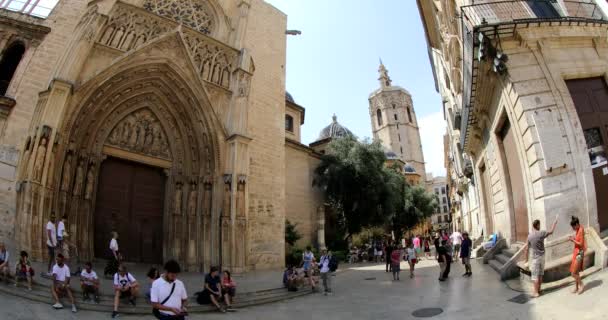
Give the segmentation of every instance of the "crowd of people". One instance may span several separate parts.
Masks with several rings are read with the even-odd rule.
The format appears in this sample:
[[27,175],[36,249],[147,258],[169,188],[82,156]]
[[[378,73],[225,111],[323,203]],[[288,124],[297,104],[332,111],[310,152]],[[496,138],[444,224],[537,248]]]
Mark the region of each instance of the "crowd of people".
[[315,257],[312,248],[308,246],[302,256],[302,262],[297,266],[289,264],[283,274],[283,285],[289,291],[297,291],[308,285],[313,292],[317,292],[319,284],[322,283],[323,287],[323,293],[326,295],[332,295],[332,279],[338,267],[338,260],[328,249],[322,249],[319,261]]
[[[401,262],[407,262],[410,278],[414,278],[416,265],[424,258],[431,259],[431,243],[434,247],[435,258],[439,265],[439,282],[448,279],[452,263],[461,261],[465,269],[464,277],[472,277],[471,258],[473,243],[467,232],[456,231],[450,234],[441,230],[432,238],[418,235],[402,239],[400,244],[394,241],[375,242],[362,250],[352,247],[348,260],[352,263],[364,260],[386,263],[386,273],[391,272],[395,281],[400,280]],[[57,225],[52,214],[45,228],[49,259],[48,276],[52,279],[51,292],[54,300],[53,309],[63,309],[61,298],[68,297],[72,312],[77,312],[74,294],[71,285],[71,277],[78,274],[83,301],[100,302],[100,280],[91,262],[85,262],[83,270],[71,274],[68,259],[70,246],[65,225],[65,216]],[[148,273],[149,287],[144,294],[153,308],[153,314],[160,319],[183,319],[187,313],[188,296],[184,285],[177,277],[181,270],[178,261],[170,260],[164,264],[164,273],[153,267]],[[322,249],[318,260],[309,245],[302,255],[300,264],[287,266],[283,274],[283,284],[288,291],[296,291],[308,286],[314,293],[322,283],[324,295],[332,295],[332,279],[338,267],[338,260],[328,249]],[[118,317],[121,298],[126,298],[134,307],[140,291],[140,285],[133,275],[129,273],[119,249],[118,234],[113,232],[109,246],[110,260],[103,273],[112,276],[114,296],[112,318]],[[236,293],[236,284],[229,270],[223,270],[221,277],[219,267],[211,267],[204,280],[203,290],[195,294],[197,303],[214,305],[220,312],[234,311],[233,304]],[[535,220],[527,241],[525,260],[529,267],[534,285],[534,298],[540,295],[545,263],[545,253],[544,240],[555,232],[558,221],[557,217],[549,231],[540,230],[540,220]],[[577,217],[572,217],[570,225],[575,235],[568,238],[574,245],[570,271],[575,280],[574,293],[581,293],[585,290],[579,273],[584,269],[585,253],[587,249],[584,230]],[[26,251],[21,251],[15,265],[15,286],[24,281],[28,290],[32,291],[32,280],[35,273]],[[10,254],[4,243],[0,242],[0,275],[7,283],[10,276]]]

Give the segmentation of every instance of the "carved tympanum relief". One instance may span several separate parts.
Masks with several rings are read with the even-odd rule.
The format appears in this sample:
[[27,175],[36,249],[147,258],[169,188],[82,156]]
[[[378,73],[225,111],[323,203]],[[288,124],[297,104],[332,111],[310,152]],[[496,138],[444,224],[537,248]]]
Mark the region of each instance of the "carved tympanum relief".
[[149,11],[161,16],[171,19],[177,22],[188,26],[205,34],[208,34],[212,32],[215,26],[212,11],[206,0],[146,0],[144,3],[144,8]]
[[167,138],[157,117],[148,109],[140,109],[121,120],[112,131],[105,144],[129,151],[140,153],[151,156],[171,160],[171,154],[168,145]]

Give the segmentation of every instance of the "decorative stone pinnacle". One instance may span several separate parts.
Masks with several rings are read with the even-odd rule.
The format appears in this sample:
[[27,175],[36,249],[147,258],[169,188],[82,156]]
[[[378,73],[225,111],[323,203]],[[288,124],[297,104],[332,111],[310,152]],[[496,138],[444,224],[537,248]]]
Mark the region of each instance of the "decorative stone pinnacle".
[[337,117],[335,113],[334,113],[332,117],[333,122],[336,123],[337,121]]
[[381,88],[390,87],[392,81],[388,75],[388,71],[384,65],[383,64],[381,59],[379,59],[380,61],[380,65],[378,71],[380,74],[379,80],[381,85]]

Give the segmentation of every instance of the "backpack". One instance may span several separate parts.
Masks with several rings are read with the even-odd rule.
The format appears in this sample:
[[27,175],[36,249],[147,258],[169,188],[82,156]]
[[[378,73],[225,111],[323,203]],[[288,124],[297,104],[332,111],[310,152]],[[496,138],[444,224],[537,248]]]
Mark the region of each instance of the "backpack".
[[334,256],[333,255],[330,259],[329,264],[330,265],[328,265],[331,272],[335,272],[338,268],[338,261],[336,257]]

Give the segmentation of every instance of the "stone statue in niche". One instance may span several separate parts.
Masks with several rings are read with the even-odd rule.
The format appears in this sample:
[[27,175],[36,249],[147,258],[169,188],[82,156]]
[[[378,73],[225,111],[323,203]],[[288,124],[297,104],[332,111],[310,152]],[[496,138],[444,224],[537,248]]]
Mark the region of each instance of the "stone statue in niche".
[[36,158],[34,165],[34,181],[36,181],[40,182],[41,180],[44,166],[44,162],[46,154],[47,146],[47,140],[45,136],[41,137],[39,146],[38,146]]
[[78,196],[82,194],[82,186],[84,178],[84,161],[81,159],[78,164],[76,171],[75,181],[73,190],[73,194],[74,196]]
[[93,198],[92,197],[94,186],[95,178],[94,173],[95,169],[95,165],[93,164],[92,163],[88,170],[87,175],[85,189],[85,193],[84,198],[88,200]]
[[32,141],[31,137],[28,137],[25,146],[25,150],[23,156],[22,164],[21,165],[23,169],[22,168],[21,175],[23,175],[26,171],[28,166],[29,160],[31,153],[32,145],[31,147],[32,142],[30,141]]
[[72,154],[68,153],[66,157],[66,159],[64,163],[62,177],[60,190],[63,191],[68,191],[70,186],[72,161]]
[[182,211],[182,199],[183,197],[182,184],[181,182],[177,182],[176,187],[174,198],[174,214],[177,215],[181,215]]
[[106,144],[126,150],[142,153],[148,155],[170,160],[171,154],[168,145],[167,138],[163,130],[159,120],[149,109],[141,109],[127,116],[117,124],[108,137]]
[[188,214],[191,216],[195,216],[196,214],[197,198],[197,194],[196,183],[192,183],[189,195],[188,202]]

